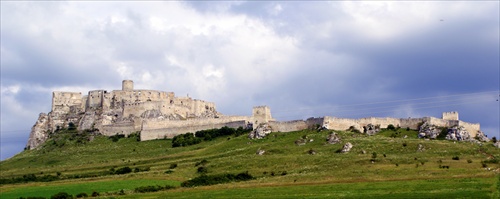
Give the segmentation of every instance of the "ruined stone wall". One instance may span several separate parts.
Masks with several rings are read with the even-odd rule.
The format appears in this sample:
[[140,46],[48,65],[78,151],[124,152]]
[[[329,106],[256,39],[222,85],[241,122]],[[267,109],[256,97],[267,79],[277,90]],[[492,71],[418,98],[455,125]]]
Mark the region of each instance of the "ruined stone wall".
[[[391,124],[396,127],[407,128],[418,130],[420,124],[424,122],[424,118],[410,118],[406,119],[396,118],[378,118],[374,117],[357,119],[339,118],[326,116],[325,119],[324,126],[329,129],[336,130],[344,130],[348,129],[352,126],[361,131],[363,130],[363,126],[367,126],[369,124],[380,125],[380,128],[387,128]],[[436,119],[438,118],[433,118]],[[440,122],[442,121],[437,121]]]
[[[149,121],[145,121],[143,124],[143,129],[141,132],[141,141],[158,139],[171,138],[177,135],[186,133],[190,132],[195,133],[196,131],[212,129],[221,128],[225,126],[233,128],[243,127],[247,126],[247,120],[236,120],[238,118],[233,118],[231,119],[225,119],[221,120],[215,119],[209,119],[181,120],[175,120],[165,121],[160,124],[154,124]],[[165,126],[162,128],[158,128],[158,126]],[[234,119],[235,121],[230,121]],[[170,125],[165,125],[168,123]]]
[[103,90],[96,90],[92,91],[89,91],[87,99],[87,104],[86,111],[97,110],[95,109],[100,109],[102,108],[103,96],[105,91]]
[[107,136],[113,136],[111,135],[121,134],[128,135],[134,132],[139,131],[140,131],[140,124],[138,128],[137,127],[135,123],[136,122],[124,122],[120,123],[116,123],[111,125],[104,125],[100,127],[100,133]]
[[340,118],[327,116],[324,119],[324,127],[328,129],[335,130],[346,130],[353,126],[357,129],[361,131],[364,129],[362,127],[359,123],[357,119]]
[[76,112],[82,112],[84,107],[85,103],[82,102],[82,96],[80,92],[59,92],[55,91],[54,93],[53,91],[52,102],[52,106],[51,111],[56,112],[63,112],[67,113],[72,112],[78,113]]
[[303,130],[308,128],[306,121],[302,120],[295,120],[293,121],[286,121],[282,122],[278,121],[272,121],[268,122],[272,130],[272,132],[287,132]]
[[471,136],[472,137],[476,137],[476,136],[478,132],[479,130],[480,132],[480,124],[478,123],[470,123],[461,121],[460,120],[458,125],[461,126],[465,127],[465,128],[469,133]]

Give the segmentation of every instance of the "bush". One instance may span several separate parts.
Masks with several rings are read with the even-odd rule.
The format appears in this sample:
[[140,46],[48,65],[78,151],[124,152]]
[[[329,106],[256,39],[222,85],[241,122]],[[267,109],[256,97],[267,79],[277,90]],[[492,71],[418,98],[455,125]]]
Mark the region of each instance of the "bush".
[[93,191],[91,195],[93,197],[98,197],[100,195],[99,192]]
[[109,137],[109,139],[110,139],[114,142],[116,142],[120,139],[125,138],[125,135],[121,134],[116,134],[114,135]]
[[124,167],[120,168],[115,171],[114,170],[114,174],[119,174],[117,175],[131,173],[132,171],[133,170],[129,167]]
[[73,197],[73,196],[65,192],[60,192],[56,194],[52,196],[51,195],[51,199],[72,199]]
[[173,169],[177,167],[178,165],[176,163],[172,163],[171,165],[170,163],[169,169]]
[[144,186],[138,187],[134,189],[134,192],[139,193],[156,192],[158,191],[172,189],[176,187],[168,185],[167,185],[163,187],[158,185],[156,186]]
[[468,163],[472,163],[473,161],[469,159],[467,161]]
[[452,156],[452,160],[459,160],[459,157],[458,156],[454,156],[453,158]]
[[247,172],[243,172],[236,175],[234,174],[229,174],[209,175],[202,175],[200,176],[187,181],[182,182],[180,186],[184,187],[205,186],[210,185],[225,183],[232,182],[245,181],[254,179],[254,177]]
[[498,142],[497,141],[497,139],[494,135],[494,137],[492,137],[491,141],[494,143]]
[[84,198],[88,197],[88,194],[86,193],[80,193],[75,196],[78,198]]
[[172,147],[179,147],[192,145],[200,143],[202,140],[201,138],[195,137],[193,133],[185,133],[187,134],[183,134],[175,136],[172,141]]
[[389,124],[387,127],[387,129],[391,130],[395,130],[396,129],[394,125],[393,124]]
[[208,172],[208,169],[206,167],[202,166],[197,168],[197,173],[202,173],[203,174]]

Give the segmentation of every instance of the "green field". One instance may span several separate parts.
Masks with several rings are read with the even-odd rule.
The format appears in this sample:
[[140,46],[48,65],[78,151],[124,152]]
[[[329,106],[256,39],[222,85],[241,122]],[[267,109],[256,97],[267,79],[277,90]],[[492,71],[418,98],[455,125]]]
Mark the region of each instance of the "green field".
[[[398,129],[394,131],[386,130],[374,136],[343,131],[338,133],[343,141],[335,145],[327,144],[325,140],[330,131],[307,130],[287,133],[273,133],[261,140],[249,140],[246,136],[232,137],[223,137],[186,147],[171,148],[171,140],[159,140],[139,142],[134,138],[125,138],[115,142],[103,136],[98,136],[92,141],[85,144],[69,141],[55,147],[48,145],[39,150],[25,151],[10,159],[0,162],[0,179],[19,178],[26,174],[60,176],[60,180],[48,182],[32,182],[0,185],[0,198],[16,198],[36,195],[47,197],[61,191],[75,195],[82,192],[89,194],[93,191],[101,192],[101,197],[150,198],[208,198],[344,198],[364,198],[368,197],[391,198],[494,198],[499,196],[499,167],[500,149],[494,147],[491,142],[480,145],[467,142],[457,142],[442,140],[430,140],[418,139],[416,130]],[[197,163],[206,160],[205,168],[207,175],[247,172],[255,177],[255,180],[189,188],[179,187],[180,183],[199,176]],[[169,184],[179,188],[151,193],[135,193],[134,189],[140,186]],[[111,175],[108,171],[122,167],[139,168],[148,168],[148,170],[120,175]],[[349,153],[336,153],[348,141],[355,146]],[[307,138],[308,142],[300,147],[294,143],[298,139]],[[267,151],[262,155],[255,155],[258,149]],[[177,168],[170,168],[172,164],[176,164]],[[118,195],[122,189],[125,195]],[[310,155],[310,150],[317,153]]]

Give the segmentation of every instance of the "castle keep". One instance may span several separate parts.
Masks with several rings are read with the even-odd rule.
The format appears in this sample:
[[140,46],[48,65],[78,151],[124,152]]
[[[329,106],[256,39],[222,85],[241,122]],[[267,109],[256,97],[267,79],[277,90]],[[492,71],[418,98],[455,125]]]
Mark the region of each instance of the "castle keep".
[[184,97],[178,97],[172,92],[138,89],[134,89],[134,84],[132,80],[123,80],[121,90],[108,91],[104,90],[97,90],[89,91],[87,95],[76,92],[64,92],[54,91],[52,98],[52,108],[48,114],[41,113],[31,132],[27,145],[28,149],[35,149],[47,140],[49,133],[73,124],[80,130],[98,130],[101,134],[109,136],[117,134],[128,135],[135,132],[140,132],[141,140],[147,140],[169,138],[185,133],[228,126],[234,128],[242,127],[255,129],[265,124],[269,130],[276,132],[285,132],[305,129],[314,126],[320,126],[327,129],[338,130],[344,130],[354,128],[362,130],[371,125],[377,125],[384,128],[390,124],[404,128],[419,129],[422,124],[444,127],[460,126],[467,130],[473,138],[480,132],[480,125],[460,121],[457,112],[444,112],[441,118],[428,117],[403,119],[399,118],[373,118],[351,119],[331,117],[310,118],[306,120],[284,121],[276,121],[272,118],[270,108],[266,106],[260,106],[254,107],[251,116],[226,116],[216,111],[215,103]]

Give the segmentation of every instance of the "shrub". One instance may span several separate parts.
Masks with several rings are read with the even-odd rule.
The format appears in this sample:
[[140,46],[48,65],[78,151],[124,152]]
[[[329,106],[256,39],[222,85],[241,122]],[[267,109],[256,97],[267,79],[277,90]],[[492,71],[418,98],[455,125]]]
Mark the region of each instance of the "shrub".
[[494,135],[494,137],[492,137],[491,141],[494,143],[498,142],[497,141],[497,139]]
[[83,198],[88,197],[88,194],[86,193],[80,193],[75,196],[78,198]]
[[453,158],[452,156],[452,160],[459,160],[459,157],[458,156],[454,156]]
[[134,189],[134,192],[139,193],[155,192],[163,190],[173,189],[176,187],[169,185],[163,186],[156,185],[158,186],[144,186],[138,187]]
[[236,175],[234,174],[230,174],[208,175],[202,175],[200,176],[187,181],[182,182],[181,185],[183,187],[187,187],[202,186],[218,184],[232,182],[245,181],[254,179],[254,177],[247,172],[243,172]]
[[377,153],[375,152],[372,153],[372,157],[373,159],[377,158]]
[[93,197],[98,197],[100,195],[99,192],[93,191],[91,195]]
[[202,173],[203,174],[208,172],[208,169],[206,167],[202,166],[197,168],[197,173]]
[[396,129],[394,125],[393,124],[389,124],[387,127],[387,129],[391,130],[395,130]]
[[114,174],[119,174],[117,175],[131,173],[132,171],[133,170],[129,167],[124,167],[120,168],[115,171],[114,170]]
[[172,163],[171,165],[170,163],[169,169],[173,169],[177,167],[178,166],[177,163]]
[[202,140],[201,138],[195,137],[193,133],[185,133],[187,134],[183,134],[175,136],[172,141],[172,147],[179,147],[192,145],[200,143]]
[[51,199],[72,199],[73,197],[73,196],[65,192],[60,192],[56,194],[51,196]]
[[109,139],[110,139],[114,142],[116,142],[120,139],[125,138],[125,135],[121,134],[116,134],[114,135],[109,137]]
[[467,161],[468,163],[472,163],[473,161],[469,159]]
[[407,145],[407,143],[405,142],[401,145],[404,147],[408,146]]

